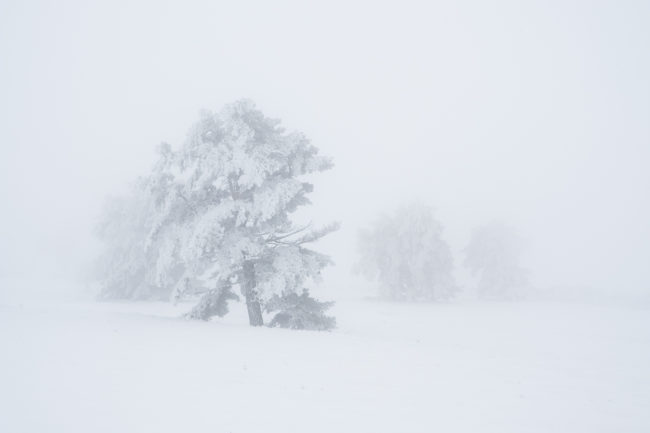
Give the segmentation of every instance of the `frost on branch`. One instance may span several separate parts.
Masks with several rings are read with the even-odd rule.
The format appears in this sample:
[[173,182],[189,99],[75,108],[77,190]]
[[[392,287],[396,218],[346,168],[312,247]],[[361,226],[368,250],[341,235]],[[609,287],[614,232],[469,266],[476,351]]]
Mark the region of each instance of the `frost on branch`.
[[230,286],[225,286],[221,288],[210,290],[203,295],[196,306],[188,313],[187,317],[191,319],[207,320],[214,316],[223,317],[229,312],[228,301],[233,300],[239,300],[239,296],[232,292]]
[[325,312],[335,303],[331,302],[321,302],[311,297],[306,289],[299,296],[295,291],[281,296],[275,295],[266,305],[266,312],[280,311],[273,318],[269,324],[270,327],[279,327],[292,329],[317,330],[329,330],[336,327],[336,321],[334,317],[325,315]]

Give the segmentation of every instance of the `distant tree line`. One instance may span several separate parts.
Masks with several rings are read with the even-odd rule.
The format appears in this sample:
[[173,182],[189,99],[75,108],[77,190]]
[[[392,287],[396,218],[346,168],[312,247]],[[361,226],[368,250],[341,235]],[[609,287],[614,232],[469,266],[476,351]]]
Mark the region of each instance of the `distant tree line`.
[[[359,261],[355,269],[372,281],[377,281],[380,295],[387,299],[409,301],[439,301],[448,300],[459,294],[460,288],[453,278],[454,263],[450,247],[444,239],[442,225],[434,216],[431,208],[420,204],[411,204],[397,209],[394,213],[380,217],[370,228],[361,230],[358,239]],[[484,299],[511,299],[519,297],[527,284],[527,272],[519,265],[523,245],[515,230],[500,222],[493,222],[475,229],[467,246],[463,251],[465,255],[463,264],[477,280],[477,295]]]

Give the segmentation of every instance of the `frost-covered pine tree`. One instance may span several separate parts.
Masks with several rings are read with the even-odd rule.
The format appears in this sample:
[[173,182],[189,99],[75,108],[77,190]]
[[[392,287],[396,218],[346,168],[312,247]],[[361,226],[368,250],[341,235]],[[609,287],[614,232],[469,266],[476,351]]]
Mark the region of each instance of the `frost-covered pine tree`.
[[176,152],[166,149],[167,156],[157,166],[149,180],[149,186],[155,205],[155,213],[144,249],[153,257],[154,283],[162,287],[172,287],[175,298],[196,294],[203,295],[198,304],[188,315],[193,318],[204,319],[227,312],[226,302],[233,297],[232,289],[237,285],[247,303],[250,325],[263,325],[262,305],[273,297],[300,292],[308,280],[318,280],[322,268],[331,263],[328,257],[310,249],[306,246],[337,228],[335,224],[314,230],[308,225],[296,225],[290,217],[299,207],[310,203],[308,197],[313,187],[303,176],[332,168],[331,160],[321,155],[302,133],[286,133],[277,121],[266,117],[249,101],[243,100],[230,105],[218,113],[203,112],[199,121],[191,129],[184,145]]
[[434,218],[432,210],[425,205],[414,204],[400,208],[392,215],[381,217],[372,228],[360,231],[359,238],[359,250],[361,257],[356,269],[370,279],[378,280],[382,296],[395,300],[411,300],[415,301],[434,300],[443,300],[451,298],[457,290],[452,274],[453,266],[452,254],[448,245],[442,238],[442,225]]
[[523,246],[523,242],[514,229],[501,222],[492,222],[473,230],[470,242],[464,250],[465,255],[464,264],[474,276],[478,276],[478,295],[483,298],[490,299],[512,299],[522,295],[522,289],[528,286],[527,271],[519,265]]

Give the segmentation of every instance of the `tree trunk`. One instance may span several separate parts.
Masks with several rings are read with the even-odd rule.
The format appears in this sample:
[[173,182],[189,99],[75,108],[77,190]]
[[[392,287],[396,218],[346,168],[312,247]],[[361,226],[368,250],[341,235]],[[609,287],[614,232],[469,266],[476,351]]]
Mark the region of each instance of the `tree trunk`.
[[263,318],[260,304],[257,293],[255,289],[256,285],[254,263],[250,260],[245,261],[243,266],[244,282],[244,294],[246,301],[249,319],[249,324],[252,326],[263,326]]

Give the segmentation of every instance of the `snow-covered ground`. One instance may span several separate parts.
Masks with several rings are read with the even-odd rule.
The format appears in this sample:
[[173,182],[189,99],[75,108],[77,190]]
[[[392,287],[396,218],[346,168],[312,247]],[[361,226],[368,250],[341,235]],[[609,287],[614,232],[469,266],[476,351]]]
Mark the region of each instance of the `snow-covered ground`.
[[457,303],[438,305],[395,304],[361,300],[340,302],[335,308],[339,329],[326,333],[248,328],[241,305],[235,305],[231,317],[206,323],[178,319],[185,307],[159,303],[62,303],[0,302],[0,432],[214,432],[218,433],[297,432],[555,432],[650,432],[650,309],[646,306],[603,306],[574,303]]

